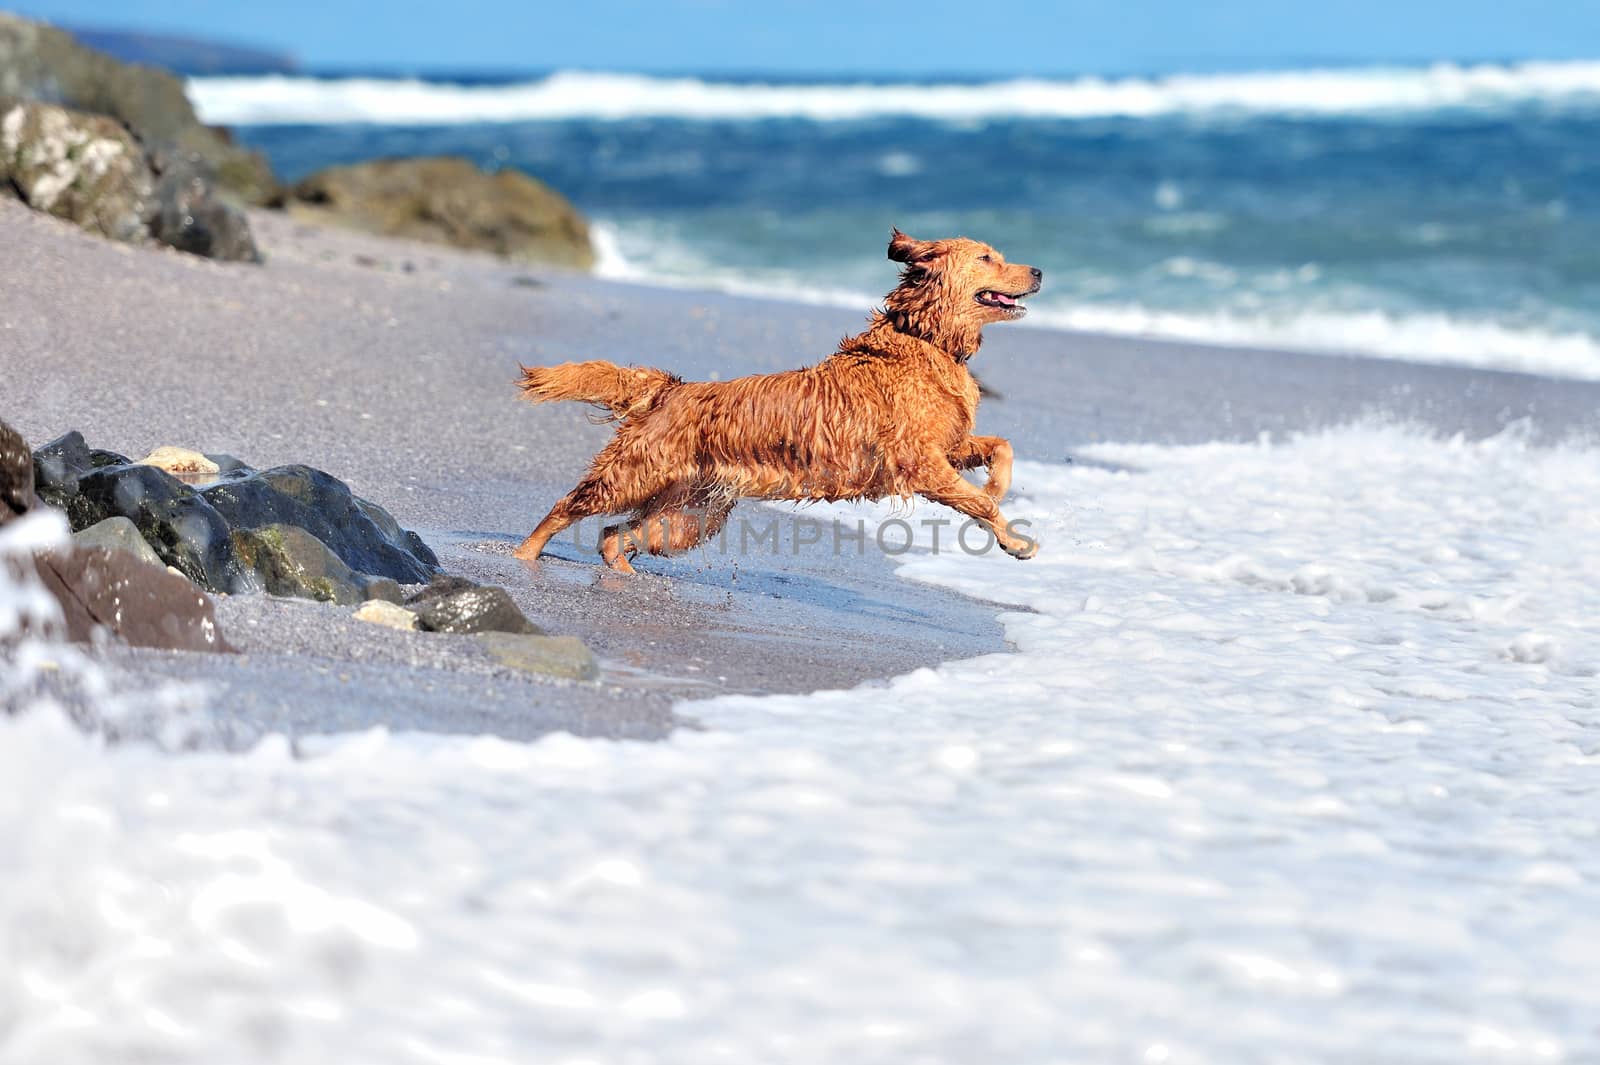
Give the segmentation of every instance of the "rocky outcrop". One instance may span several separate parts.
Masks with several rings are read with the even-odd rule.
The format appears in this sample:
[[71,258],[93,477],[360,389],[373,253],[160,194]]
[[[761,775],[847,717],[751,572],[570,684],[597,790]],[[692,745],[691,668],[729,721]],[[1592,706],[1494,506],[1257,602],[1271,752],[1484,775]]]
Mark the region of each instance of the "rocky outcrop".
[[[229,649],[216,628],[210,600],[200,589],[228,593],[254,591],[356,606],[357,620],[408,631],[470,635],[506,669],[587,682],[599,677],[599,663],[580,639],[548,636],[522,613],[506,590],[439,573],[439,561],[415,533],[404,529],[382,507],[354,495],[343,482],[309,466],[284,466],[258,472],[234,457],[171,447],[158,448],[136,463],[115,452],[91,449],[80,433],[70,432],[30,454],[23,440],[0,423],[0,520],[44,502],[64,510],[75,532],[73,547],[36,558],[37,574],[59,601],[73,639],[88,639],[100,629],[133,644],[196,649]],[[400,584],[423,585],[406,595]]]
[[83,45],[65,32],[0,11],[0,95],[59,104],[67,108],[106,116],[126,126],[142,143],[154,149],[171,150],[200,158],[212,169],[221,188],[248,204],[268,204],[279,197],[279,185],[262,155],[233,145],[225,133],[200,123],[178,77],[158,69],[123,62]]
[[584,270],[593,267],[594,253],[585,219],[566,199],[537,180],[512,169],[487,174],[460,157],[382,160],[320,171],[296,185],[289,194],[289,208],[297,217],[367,232],[489,252],[505,258]]
[[[64,511],[73,529],[82,531],[116,516],[129,520],[162,561],[210,592],[261,591],[351,604],[374,598],[401,600],[399,583],[426,584],[438,571],[438,559],[415,533],[402,529],[382,507],[353,495],[343,482],[311,467],[287,466],[259,472],[228,456],[210,456],[175,448],[161,448],[136,464],[118,453],[90,449],[79,432],[71,432],[44,446],[34,455],[34,489],[42,500]],[[212,472],[181,471],[183,476],[209,478],[190,484],[157,465],[147,463],[151,459]]]
[[139,245],[153,239],[190,253],[218,259],[255,262],[260,258],[243,213],[219,199],[210,165],[195,155],[171,150],[147,157],[144,147],[122,126],[109,118],[34,101],[0,99],[0,191],[10,190],[27,205],[112,239]]
[[[217,626],[212,600],[189,581],[145,560],[135,551],[77,542],[64,547],[36,553],[21,562],[56,601],[66,638],[84,643],[105,634],[130,645],[180,650],[231,651]],[[0,526],[11,522],[36,506],[34,459],[19,434],[0,421],[0,513]]]

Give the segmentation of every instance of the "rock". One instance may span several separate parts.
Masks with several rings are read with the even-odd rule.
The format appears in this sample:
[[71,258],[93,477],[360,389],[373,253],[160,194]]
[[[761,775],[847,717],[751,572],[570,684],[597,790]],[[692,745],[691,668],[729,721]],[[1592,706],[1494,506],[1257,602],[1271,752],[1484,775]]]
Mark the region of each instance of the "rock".
[[217,466],[219,478],[228,476],[249,474],[256,472],[253,468],[234,456],[223,453],[207,453],[204,457]]
[[520,671],[575,680],[592,681],[599,677],[599,665],[591,651],[576,637],[559,637],[491,632],[478,637],[493,657],[503,665]]
[[[32,471],[16,471],[45,501],[64,510],[73,529],[87,542],[139,551],[139,542],[161,562],[210,591],[232,593],[264,589],[273,595],[302,597],[347,604],[380,598],[398,603],[404,598],[400,583],[426,583],[438,573],[438,559],[414,533],[403,529],[384,508],[353,495],[346,484],[324,472],[300,465],[257,472],[236,458],[165,446],[133,464],[118,454],[90,449],[81,434],[71,431],[31,455]],[[482,594],[437,609],[455,609],[458,624],[515,626],[526,621],[509,601]],[[177,479],[181,476],[207,477],[210,482],[197,489]]]
[[230,537],[240,567],[254,572],[264,590],[273,595],[313,599],[347,605],[377,599],[399,602],[402,594],[398,584],[391,580],[354,572],[319,540],[304,529],[292,525],[274,524],[252,529],[234,529]]
[[194,153],[162,148],[151,155],[120,124],[108,118],[37,101],[0,101],[0,189],[12,188],[24,203],[104,236],[137,245],[152,238],[186,252],[223,260],[256,262],[260,259],[244,213],[219,199],[212,166]]
[[72,541],[79,547],[126,551],[147,564],[165,568],[165,563],[143,537],[136,526],[129,518],[120,515],[108,518],[72,534]]
[[134,464],[152,466],[177,476],[193,475],[210,476],[220,473],[220,466],[205,455],[188,449],[168,445],[157,448],[139,460]]
[[114,120],[49,104],[13,100],[0,103],[0,188],[10,187],[30,207],[72,222],[88,230],[116,240],[137,244],[149,238],[146,218],[153,200],[154,176],[137,141]]
[[96,469],[78,478],[77,492],[66,500],[66,510],[73,530],[80,530],[117,514],[131,519],[145,539],[165,563],[208,590],[228,593],[252,590],[257,586],[253,576],[240,568],[234,555],[228,523],[203,497],[171,475],[152,466],[130,465]]
[[260,262],[262,258],[252,236],[246,215],[220,198],[216,172],[211,163],[195,153],[162,148],[151,155],[157,176],[149,218],[150,233],[158,240],[181,251],[224,261]]
[[0,95],[44,101],[108,117],[126,125],[144,145],[174,148],[200,157],[212,167],[222,188],[246,203],[261,205],[279,201],[281,189],[262,155],[234,145],[225,132],[200,124],[180,79],[158,69],[121,62],[78,43],[69,33],[0,11]]
[[415,614],[394,603],[382,600],[373,600],[365,603],[354,615],[356,619],[405,631],[414,631],[417,626],[417,618]]
[[34,563],[42,583],[60,603],[69,639],[83,643],[92,639],[96,628],[102,628],[121,641],[134,646],[176,650],[227,652],[233,651],[218,629],[212,600],[185,578],[140,561],[127,551],[75,546],[35,556]]
[[130,459],[114,452],[88,448],[80,432],[72,431],[46,444],[34,453],[34,468],[35,490],[41,501],[62,510],[67,510],[69,498],[77,494],[78,481],[80,477],[96,469],[112,466],[129,465]]
[[273,525],[291,525],[304,529],[326,546],[347,566],[357,572],[390,578],[401,583],[427,583],[438,570],[438,560],[414,533],[405,532],[382,508],[354,496],[343,482],[321,471],[297,464],[228,479],[201,489],[201,495],[232,529],[255,529]]
[[33,457],[24,438],[4,422],[0,420],[0,526],[35,506],[35,478]]
[[503,588],[477,585],[461,577],[445,576],[436,578],[428,587],[405,600],[405,604],[416,614],[419,628],[425,631],[448,633],[473,633],[494,631],[517,634],[540,635],[544,632],[529,621]]
[[585,271],[594,265],[594,253],[586,221],[566,199],[538,181],[513,169],[486,174],[461,157],[435,157],[381,160],[323,170],[303,180],[290,191],[290,208],[296,217],[362,231],[490,252],[513,260],[546,263]]

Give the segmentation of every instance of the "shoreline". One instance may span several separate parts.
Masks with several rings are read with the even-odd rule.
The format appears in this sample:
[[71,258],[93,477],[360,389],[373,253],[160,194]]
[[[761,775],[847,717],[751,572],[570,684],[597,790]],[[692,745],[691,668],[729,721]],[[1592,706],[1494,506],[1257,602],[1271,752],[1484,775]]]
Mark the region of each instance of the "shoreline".
[[[194,677],[219,686],[214,702],[252,728],[298,734],[376,726],[528,737],[560,728],[583,735],[658,737],[691,720],[696,697],[841,689],[1008,647],[992,606],[898,577],[890,558],[801,550],[785,539],[772,554],[719,558],[713,551],[645,561],[637,578],[621,581],[567,543],[531,577],[508,553],[608,436],[578,404],[535,409],[514,399],[516,363],[588,358],[657,363],[693,379],[780,370],[824,358],[869,312],[668,288],[522,266],[458,251],[310,227],[278,213],[250,214],[268,264],[247,268],[105,242],[1,200],[0,236],[14,252],[0,269],[0,355],[12,387],[4,416],[36,446],[76,428],[94,445],[130,452],[167,443],[233,453],[259,467],[299,461],[330,471],[419,531],[450,570],[507,587],[529,618],[556,634],[582,637],[603,660],[602,682],[579,686],[515,676],[452,638],[415,637],[354,622],[343,608],[253,595],[218,601],[224,628],[246,653],[236,660],[116,650],[106,656],[131,677]],[[1600,383],[1426,364],[1002,327],[991,330],[974,368],[999,395],[980,410],[981,431],[1010,436],[1021,460],[1073,462],[1073,448],[1106,440],[1174,444],[1253,439],[1373,418],[1415,421],[1446,434],[1486,437],[1524,420],[1537,441],[1600,431]]]

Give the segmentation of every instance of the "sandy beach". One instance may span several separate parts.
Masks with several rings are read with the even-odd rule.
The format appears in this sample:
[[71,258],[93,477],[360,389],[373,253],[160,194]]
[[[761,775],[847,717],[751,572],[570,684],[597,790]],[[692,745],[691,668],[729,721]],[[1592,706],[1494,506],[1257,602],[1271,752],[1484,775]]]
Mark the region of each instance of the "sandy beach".
[[[487,257],[308,227],[268,211],[251,217],[268,262],[253,268],[101,241],[7,201],[0,201],[0,360],[6,379],[4,415],[37,445],[75,428],[95,445],[134,454],[166,443],[240,455],[260,468],[293,461],[327,469],[419,531],[451,570],[507,587],[529,617],[552,632],[581,636],[605,663],[599,684],[534,681],[498,665],[466,638],[395,633],[352,620],[349,609],[261,596],[224,597],[218,609],[226,632],[246,653],[236,658],[121,650],[110,657],[131,676],[193,677],[218,686],[232,736],[388,727],[528,737],[559,728],[583,735],[660,736],[682,720],[673,702],[730,693],[798,692],[848,687],[1005,647],[993,610],[983,603],[899,579],[884,556],[783,540],[778,551],[701,551],[673,560],[648,560],[634,581],[605,574],[588,549],[566,539],[531,573],[508,553],[608,436],[579,406],[534,409],[513,398],[516,365],[593,358],[653,364],[696,378],[778,370],[822,358],[867,312],[637,286],[505,264]],[[1076,448],[1099,441],[1176,443],[1256,439],[1364,420],[1416,423],[1440,434],[1481,438],[1520,422],[1540,441],[1600,428],[1600,385],[1401,362],[1194,346],[1015,327],[993,329],[975,367],[998,394],[981,409],[979,428],[1011,437],[1021,459],[1070,463]]]

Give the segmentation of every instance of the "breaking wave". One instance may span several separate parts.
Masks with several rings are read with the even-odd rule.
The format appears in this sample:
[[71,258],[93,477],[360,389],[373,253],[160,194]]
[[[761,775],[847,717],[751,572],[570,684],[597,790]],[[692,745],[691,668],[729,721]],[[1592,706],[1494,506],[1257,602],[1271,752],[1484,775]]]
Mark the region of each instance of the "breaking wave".
[[204,122],[240,125],[359,123],[421,125],[575,119],[618,120],[636,118],[857,120],[885,116],[943,120],[1127,118],[1238,113],[1312,115],[1502,108],[1539,104],[1562,107],[1600,107],[1600,60],[1283,71],[1128,78],[1017,79],[974,83],[800,83],[728,82],[631,74],[565,71],[518,84],[468,85],[412,79],[290,77],[286,76],[192,78],[188,88]]

